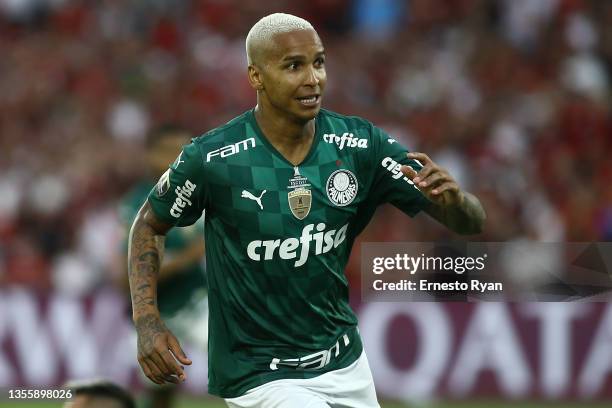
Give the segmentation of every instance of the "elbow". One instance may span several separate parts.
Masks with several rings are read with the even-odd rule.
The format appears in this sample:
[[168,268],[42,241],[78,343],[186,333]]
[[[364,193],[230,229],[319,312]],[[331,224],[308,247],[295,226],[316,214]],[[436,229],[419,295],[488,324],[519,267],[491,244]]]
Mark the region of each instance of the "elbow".
[[455,232],[461,235],[477,235],[483,233],[485,226],[486,219],[486,215],[484,211],[476,217],[473,218],[470,222],[463,225],[459,228],[455,229]]

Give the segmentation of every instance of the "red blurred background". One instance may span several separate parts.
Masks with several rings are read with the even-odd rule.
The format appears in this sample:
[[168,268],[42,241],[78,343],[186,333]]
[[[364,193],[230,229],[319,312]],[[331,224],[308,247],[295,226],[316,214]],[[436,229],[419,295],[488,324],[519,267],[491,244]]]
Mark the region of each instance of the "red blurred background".
[[[184,125],[197,136],[254,106],[255,96],[246,79],[245,34],[259,18],[271,12],[284,11],[309,19],[318,31],[327,50],[328,89],[323,106],[341,113],[363,116],[383,128],[413,150],[426,152],[452,173],[463,187],[479,196],[489,215],[485,231],[478,241],[609,241],[612,237],[612,118],[610,107],[612,64],[612,2],[579,0],[270,0],[131,1],[1,0],[0,9],[0,287],[25,288],[31,292],[87,296],[123,273],[121,240],[124,230],[117,216],[117,200],[143,176],[143,150],[148,130],[169,121]],[[450,234],[424,217],[409,219],[390,207],[381,209],[359,241],[426,241],[453,238]],[[358,288],[358,244],[347,272]]]

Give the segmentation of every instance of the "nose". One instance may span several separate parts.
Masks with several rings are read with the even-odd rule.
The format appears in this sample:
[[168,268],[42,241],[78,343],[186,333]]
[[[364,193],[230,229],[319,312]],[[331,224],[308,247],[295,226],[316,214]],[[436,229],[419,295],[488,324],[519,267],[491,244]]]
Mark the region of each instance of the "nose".
[[316,68],[311,66],[307,71],[305,81],[305,85],[311,86],[314,87],[318,85],[320,81],[320,75],[317,69]]

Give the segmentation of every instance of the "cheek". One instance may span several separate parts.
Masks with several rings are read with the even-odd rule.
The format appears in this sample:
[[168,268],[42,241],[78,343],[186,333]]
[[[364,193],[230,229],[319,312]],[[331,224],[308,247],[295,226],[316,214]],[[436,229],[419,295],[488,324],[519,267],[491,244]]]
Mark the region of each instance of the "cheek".
[[325,69],[322,69],[319,75],[319,78],[320,86],[324,86],[326,84],[327,78],[326,72]]
[[266,94],[271,98],[275,99],[284,94],[287,87],[286,81],[280,73],[281,72],[269,70],[272,72],[267,72],[263,77],[263,82]]
[[280,98],[284,98],[291,97],[299,87],[300,85],[299,81],[295,81],[290,78],[285,78],[281,79],[277,79],[274,83],[274,85],[270,93],[275,96]]

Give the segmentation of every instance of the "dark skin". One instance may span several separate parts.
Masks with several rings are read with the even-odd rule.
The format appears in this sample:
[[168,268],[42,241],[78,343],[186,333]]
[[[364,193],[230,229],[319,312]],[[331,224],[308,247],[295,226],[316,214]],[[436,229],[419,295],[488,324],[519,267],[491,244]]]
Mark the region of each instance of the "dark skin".
[[[326,81],[324,48],[315,30],[299,30],[275,35],[269,43],[259,44],[250,52],[251,62],[248,68],[248,80],[257,93],[256,120],[263,133],[275,148],[290,162],[297,165],[303,161],[311,147],[315,133],[315,118],[319,112]],[[186,378],[182,364],[192,364],[181,348],[176,338],[165,326],[159,316],[156,301],[156,288],[163,248],[163,237],[172,226],[160,222],[146,202],[133,224],[130,236],[129,276],[133,308],[133,317],[138,334],[138,360],[147,377],[157,384],[176,383]],[[461,190],[452,176],[423,153],[409,153],[408,158],[418,160],[425,166],[418,173],[408,166],[402,166],[402,172],[416,184],[430,202],[425,211],[448,228],[460,234],[472,234],[482,232],[486,214],[477,198]],[[314,101],[306,102],[303,97],[315,96]]]
[[[325,68],[325,50],[315,30],[299,30],[291,32],[278,34],[273,37],[272,44],[261,44],[256,52],[252,52],[252,61],[248,68],[248,80],[257,93],[257,105],[255,109],[255,117],[260,128],[274,147],[294,165],[301,163],[310,150],[315,135],[315,118],[320,110],[322,97],[327,80]],[[316,103],[309,105],[301,104],[300,97],[316,96]]]
[[438,165],[426,154],[417,152],[407,153],[409,159],[417,160],[424,166],[418,173],[409,166],[402,166],[401,170],[404,175],[413,181],[429,201],[429,205],[423,210],[429,215],[454,232],[463,235],[478,234],[482,231],[486,217],[485,211],[477,198],[473,195],[460,189],[457,183],[448,171]]
[[128,273],[133,311],[133,319],[138,336],[138,360],[145,375],[156,384],[178,383],[187,379],[182,364],[188,365],[192,363],[186,356],[175,336],[166,328],[161,318],[157,304],[157,285],[164,245],[164,236],[172,226],[158,221],[147,202],[140,210],[135,220],[130,233],[128,260]]

